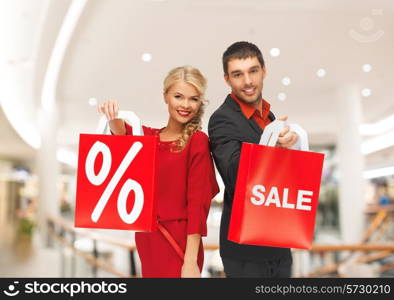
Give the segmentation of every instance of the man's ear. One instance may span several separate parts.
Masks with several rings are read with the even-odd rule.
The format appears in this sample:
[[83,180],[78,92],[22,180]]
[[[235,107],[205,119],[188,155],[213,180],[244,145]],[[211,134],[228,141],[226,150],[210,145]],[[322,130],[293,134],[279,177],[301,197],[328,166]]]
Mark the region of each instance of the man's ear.
[[265,67],[265,66],[262,67],[263,75],[263,79],[265,79],[267,75],[267,71]]
[[230,85],[229,80],[229,75],[226,73],[224,73],[224,80],[226,81],[227,85],[231,86]]

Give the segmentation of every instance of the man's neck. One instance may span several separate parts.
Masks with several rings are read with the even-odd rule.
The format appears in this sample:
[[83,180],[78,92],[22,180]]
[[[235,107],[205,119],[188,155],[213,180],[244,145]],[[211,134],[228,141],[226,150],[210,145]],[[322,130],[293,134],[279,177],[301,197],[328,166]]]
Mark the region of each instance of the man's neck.
[[238,96],[232,91],[231,94],[234,95],[238,99],[244,103],[248,105],[250,105],[257,109],[261,108],[262,98],[262,93],[260,93],[259,97],[253,102],[248,102],[243,99],[242,98]]
[[251,103],[250,104],[257,109],[260,110],[262,101],[261,94],[260,96],[255,102]]

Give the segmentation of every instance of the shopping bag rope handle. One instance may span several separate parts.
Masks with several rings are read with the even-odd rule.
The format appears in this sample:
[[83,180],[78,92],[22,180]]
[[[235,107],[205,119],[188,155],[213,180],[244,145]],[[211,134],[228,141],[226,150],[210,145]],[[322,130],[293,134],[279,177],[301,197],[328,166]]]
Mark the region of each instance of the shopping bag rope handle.
[[289,124],[285,121],[275,120],[264,128],[263,134],[262,135],[259,144],[269,146],[275,146],[279,137],[280,132],[284,129],[285,126],[289,126],[290,130],[291,131],[296,133],[298,137],[297,143],[290,149],[309,151],[309,146],[308,137],[306,132],[300,125],[292,123],[293,124]]
[[184,252],[172,236],[162,224],[158,223],[158,228],[159,230],[167,240],[176,252],[182,261],[184,260]]

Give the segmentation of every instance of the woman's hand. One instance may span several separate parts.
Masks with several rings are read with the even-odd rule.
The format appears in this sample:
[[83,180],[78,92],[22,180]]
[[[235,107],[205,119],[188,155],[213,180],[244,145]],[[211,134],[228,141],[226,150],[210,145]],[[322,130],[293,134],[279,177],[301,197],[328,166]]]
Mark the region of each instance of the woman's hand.
[[98,105],[98,111],[106,116],[106,117],[109,122],[109,126],[111,130],[112,133],[116,135],[124,135],[126,134],[126,130],[125,125],[123,120],[117,118],[119,110],[119,108],[118,104],[116,100],[111,100],[107,101],[102,104]]
[[109,121],[113,120],[117,117],[119,109],[119,108],[118,104],[116,100],[110,100],[108,101],[107,101],[102,104],[98,105],[98,111],[106,116]]
[[197,263],[197,260],[199,248],[201,241],[201,235],[197,233],[193,234],[188,234],[187,237],[186,248],[184,256],[184,260],[181,272],[181,277],[184,278],[192,277],[193,278],[197,278],[201,277],[200,270]]
[[181,272],[181,277],[184,278],[200,278],[201,276],[200,270],[198,265],[197,262],[193,262],[185,261],[182,267]]

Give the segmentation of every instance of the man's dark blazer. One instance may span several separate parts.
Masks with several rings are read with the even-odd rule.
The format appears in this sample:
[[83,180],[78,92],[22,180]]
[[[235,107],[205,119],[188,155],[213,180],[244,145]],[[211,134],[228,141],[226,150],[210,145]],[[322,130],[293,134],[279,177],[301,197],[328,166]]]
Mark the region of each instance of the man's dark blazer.
[[[291,258],[290,249],[286,248],[267,247],[248,245],[243,245],[232,242],[227,239],[232,204],[240,156],[242,142],[245,142],[258,144],[263,131],[253,119],[247,119],[242,112],[238,103],[228,95],[223,104],[214,112],[210,118],[208,128],[211,149],[216,166],[225,185],[223,210],[220,228],[220,256],[228,258],[259,262],[269,260],[287,258]],[[268,117],[273,121],[275,117],[271,110]],[[269,228],[263,228],[260,230],[269,230]]]

